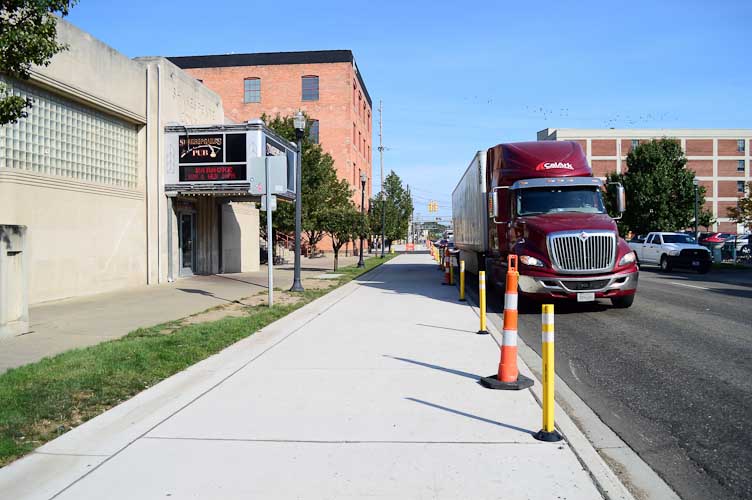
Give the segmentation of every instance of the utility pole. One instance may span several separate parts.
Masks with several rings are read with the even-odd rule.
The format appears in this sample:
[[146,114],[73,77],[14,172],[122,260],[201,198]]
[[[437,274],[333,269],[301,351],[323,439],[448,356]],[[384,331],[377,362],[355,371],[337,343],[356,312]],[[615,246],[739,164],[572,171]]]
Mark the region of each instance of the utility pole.
[[380,99],[379,104],[379,140],[380,166],[381,197],[382,213],[381,250],[381,258],[383,259],[385,255],[384,253],[385,241],[385,200],[384,185],[383,162],[383,152],[384,150],[382,138],[382,115],[383,111],[382,102]]

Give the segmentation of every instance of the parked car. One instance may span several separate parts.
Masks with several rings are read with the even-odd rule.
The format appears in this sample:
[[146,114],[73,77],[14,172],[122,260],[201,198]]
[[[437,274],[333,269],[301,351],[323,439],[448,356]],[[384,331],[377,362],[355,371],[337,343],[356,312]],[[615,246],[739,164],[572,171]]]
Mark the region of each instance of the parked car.
[[640,241],[639,237],[627,243],[635,253],[639,264],[659,265],[662,271],[667,272],[674,267],[681,267],[694,269],[701,273],[708,273],[712,262],[710,251],[706,248],[697,244],[694,238],[682,233],[660,232],[650,232],[645,240]]
[[716,232],[714,233],[704,233],[707,235],[703,237],[702,234],[700,238],[700,243],[722,243],[724,242],[733,235],[730,233],[726,233]]
[[749,258],[752,254],[752,242],[749,234],[744,235],[733,235],[726,239],[722,248],[722,254],[724,258],[732,258],[734,245],[736,248],[737,258]]

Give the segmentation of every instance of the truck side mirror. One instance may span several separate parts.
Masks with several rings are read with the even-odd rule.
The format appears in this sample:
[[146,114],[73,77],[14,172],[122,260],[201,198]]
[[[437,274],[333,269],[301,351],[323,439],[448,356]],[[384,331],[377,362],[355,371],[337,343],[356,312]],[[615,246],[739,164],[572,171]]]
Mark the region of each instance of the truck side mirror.
[[626,210],[626,201],[625,188],[620,184],[616,184],[616,197],[617,211],[622,215]]
[[489,215],[493,220],[494,224],[505,224],[507,221],[499,221],[498,218],[501,211],[499,197],[499,189],[508,189],[508,187],[495,187],[488,195],[488,205]]
[[498,191],[495,189],[489,193],[489,216],[495,219],[499,214],[499,204]]

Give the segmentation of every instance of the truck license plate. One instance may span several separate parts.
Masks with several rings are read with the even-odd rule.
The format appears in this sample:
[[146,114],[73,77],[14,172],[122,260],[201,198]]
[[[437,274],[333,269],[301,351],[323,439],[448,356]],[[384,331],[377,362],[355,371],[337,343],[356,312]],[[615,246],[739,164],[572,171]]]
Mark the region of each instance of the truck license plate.
[[700,263],[699,261],[692,261],[692,266],[695,267],[699,267]]
[[595,294],[594,292],[591,292],[587,293],[578,293],[577,296],[577,302],[590,302],[595,300]]

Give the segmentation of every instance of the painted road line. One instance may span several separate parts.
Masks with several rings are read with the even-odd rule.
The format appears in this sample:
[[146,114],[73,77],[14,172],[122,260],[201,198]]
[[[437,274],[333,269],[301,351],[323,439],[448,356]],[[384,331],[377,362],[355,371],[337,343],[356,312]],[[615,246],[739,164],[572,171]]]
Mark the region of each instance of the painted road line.
[[693,288],[705,290],[710,290],[710,288],[706,287],[699,286],[681,283],[675,282],[669,282],[672,284],[679,286],[681,286]]

